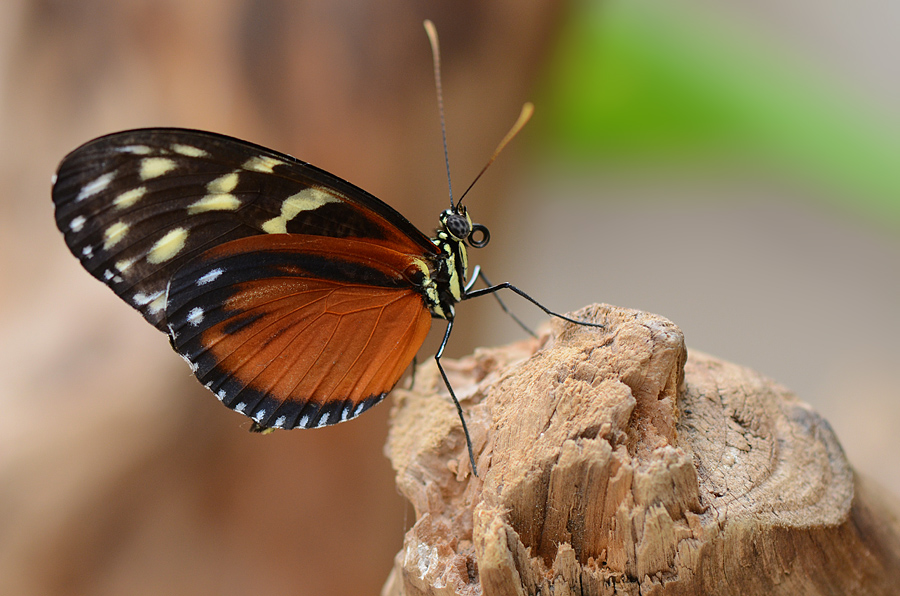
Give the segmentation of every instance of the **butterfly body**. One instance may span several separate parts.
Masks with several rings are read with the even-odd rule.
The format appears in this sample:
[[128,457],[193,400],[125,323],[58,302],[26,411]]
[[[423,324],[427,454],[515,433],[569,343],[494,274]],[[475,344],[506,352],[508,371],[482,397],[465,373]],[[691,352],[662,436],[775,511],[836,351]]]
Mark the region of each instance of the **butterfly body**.
[[85,268],[169,337],[171,345],[190,365],[196,377],[225,404],[266,428],[317,427],[352,419],[385,397],[409,365],[430,329],[432,317],[453,321],[455,304],[466,296],[467,256],[465,242],[480,248],[488,242],[487,229],[472,223],[464,207],[458,205],[443,212],[435,238],[427,237],[394,209],[358,187],[300,160],[250,143],[211,133],[180,129],[144,129],[112,134],[89,142],[68,155],[59,167],[53,189],[57,223],[69,248]]

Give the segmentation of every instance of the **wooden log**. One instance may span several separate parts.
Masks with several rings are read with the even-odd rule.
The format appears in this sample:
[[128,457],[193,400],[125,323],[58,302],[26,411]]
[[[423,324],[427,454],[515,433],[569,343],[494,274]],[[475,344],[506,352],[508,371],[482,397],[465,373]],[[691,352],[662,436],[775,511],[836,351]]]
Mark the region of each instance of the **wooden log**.
[[413,390],[398,390],[387,448],[397,474],[398,487],[414,506],[416,518],[383,591],[383,596],[673,594],[897,594],[900,584],[900,506],[875,486],[855,476],[827,422],[785,388],[748,369],[686,349],[681,331],[671,322],[654,314],[596,304],[574,316],[606,325],[602,330],[557,321],[537,339],[485,350],[445,366],[465,409],[481,476],[472,476],[459,421],[433,364],[420,366]]

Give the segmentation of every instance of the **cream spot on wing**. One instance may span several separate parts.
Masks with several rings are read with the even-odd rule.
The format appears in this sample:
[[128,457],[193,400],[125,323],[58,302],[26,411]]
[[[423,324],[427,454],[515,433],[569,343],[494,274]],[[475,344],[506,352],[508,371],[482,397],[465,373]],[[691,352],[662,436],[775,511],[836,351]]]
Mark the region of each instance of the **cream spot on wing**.
[[273,173],[273,167],[284,164],[284,162],[278,159],[268,156],[256,156],[246,161],[242,166],[243,169],[253,171],[264,173]]
[[239,177],[237,172],[233,172],[215,179],[207,184],[207,192],[211,194],[226,194],[232,192],[237,185]]
[[328,203],[340,202],[340,199],[317,188],[308,188],[289,197],[282,202],[280,215],[265,222],[262,226],[263,231],[272,234],[287,233],[287,223],[301,212],[314,210]]
[[82,187],[79,193],[76,197],[75,201],[81,201],[99,193],[106,189],[115,176],[115,172],[109,172],[100,176],[96,179]]
[[121,221],[119,221],[109,226],[104,233],[104,244],[103,246],[104,250],[108,250],[122,240],[129,230],[129,225]]
[[185,244],[188,234],[187,230],[179,227],[171,230],[156,242],[150,250],[147,256],[147,261],[153,264],[157,264],[168,260],[174,257],[181,251]]
[[137,201],[141,199],[146,192],[146,187],[143,186],[131,189],[120,194],[113,200],[113,205],[118,209],[125,209],[134,205]]
[[210,283],[216,279],[224,273],[224,268],[217,268],[210,271],[206,274],[197,279],[196,285],[201,286]]
[[124,260],[116,262],[115,265],[116,269],[120,272],[123,273],[129,269],[134,263],[134,259],[129,260]]
[[152,150],[149,146],[141,145],[132,145],[128,146],[125,146],[117,149],[117,151],[124,153],[129,153],[137,155],[146,155],[151,154]]
[[149,313],[153,315],[157,314],[165,309],[167,305],[167,300],[166,296],[164,292],[159,292],[159,295],[154,298],[148,305],[147,309]]
[[205,314],[202,308],[196,307],[189,312],[186,320],[190,325],[195,327],[199,325],[204,319]]
[[140,169],[139,173],[141,180],[147,180],[159,177],[173,170],[177,165],[175,161],[169,158],[159,157],[150,157],[141,160]]
[[70,223],[70,230],[74,232],[80,232],[83,227],[85,222],[86,222],[86,218],[82,216],[75,216]]
[[241,206],[241,202],[234,195],[226,194],[210,194],[195,202],[189,205],[187,209],[188,214],[192,215],[212,211],[235,211]]
[[209,155],[206,151],[193,146],[181,144],[173,144],[171,147],[172,151],[178,154],[189,157],[197,158],[204,157],[208,157]]

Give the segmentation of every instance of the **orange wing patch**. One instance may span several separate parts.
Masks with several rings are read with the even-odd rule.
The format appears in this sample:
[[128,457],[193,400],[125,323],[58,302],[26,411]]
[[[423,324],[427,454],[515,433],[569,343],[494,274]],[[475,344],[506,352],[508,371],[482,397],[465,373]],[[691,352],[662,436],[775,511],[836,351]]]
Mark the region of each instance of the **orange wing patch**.
[[431,326],[431,314],[423,299],[418,281],[424,274],[413,257],[365,241],[289,235],[237,239],[209,251],[177,274],[170,285],[167,313],[173,345],[191,364],[196,376],[227,405],[266,426],[289,428],[296,426],[321,426],[352,418],[379,401],[393,388],[422,344]]

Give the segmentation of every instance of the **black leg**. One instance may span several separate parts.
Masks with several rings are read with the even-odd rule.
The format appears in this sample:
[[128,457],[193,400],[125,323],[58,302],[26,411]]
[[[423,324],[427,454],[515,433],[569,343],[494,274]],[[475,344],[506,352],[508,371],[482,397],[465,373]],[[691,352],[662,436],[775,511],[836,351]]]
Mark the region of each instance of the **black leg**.
[[477,470],[472,443],[467,427],[462,408],[456,396],[440,361],[444,350],[448,342],[453,325],[452,318],[448,323],[443,339],[435,355],[435,360],[440,373],[454,403],[456,407],[462,426],[464,433],[470,461],[474,475],[477,476]]
[[411,365],[411,369],[410,373],[408,389],[411,390],[414,386],[415,377],[417,364],[418,354],[415,354],[413,358]]
[[[526,333],[537,339],[537,334],[521,321],[515,314],[510,311],[500,297],[495,292],[493,295],[503,311],[515,321]],[[486,285],[491,286],[492,284],[483,273],[479,265],[476,265],[473,270],[473,274],[471,279],[464,288],[464,295],[463,300],[468,299],[470,291],[479,277],[484,280]]]
[[[600,328],[605,328],[602,324],[576,320],[552,311],[547,308],[526,293],[515,286],[508,282],[505,282],[500,284],[494,285],[478,290],[471,291],[466,293],[462,298],[465,300],[489,294],[494,294],[500,290],[505,289],[509,289],[536,306],[550,316],[556,317],[575,324]],[[483,273],[480,277],[484,278]]]

